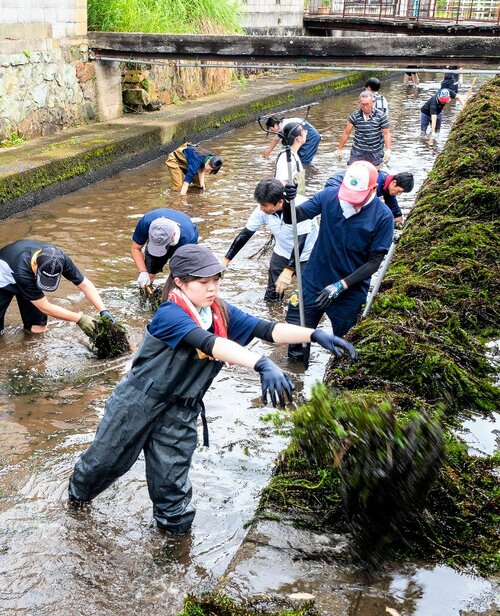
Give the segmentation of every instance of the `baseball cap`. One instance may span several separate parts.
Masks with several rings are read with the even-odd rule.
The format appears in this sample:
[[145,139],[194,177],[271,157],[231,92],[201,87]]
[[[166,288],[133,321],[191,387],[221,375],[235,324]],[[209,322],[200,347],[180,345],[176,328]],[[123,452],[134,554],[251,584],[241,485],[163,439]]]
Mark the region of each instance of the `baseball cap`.
[[448,89],[444,88],[440,90],[439,91],[437,97],[440,102],[445,103],[450,101],[451,97],[450,92]]
[[187,276],[204,277],[209,277],[220,273],[226,269],[209,249],[204,246],[193,244],[188,244],[180,247],[176,250],[169,263],[170,269],[172,276],[182,278]]
[[374,165],[367,161],[355,161],[347,169],[338,193],[338,197],[343,200],[354,205],[362,204],[371,193],[377,182],[378,176],[378,172]]
[[36,284],[40,290],[51,292],[56,290],[59,285],[64,267],[65,255],[61,249],[51,246],[43,248],[36,258],[37,269],[36,278]]
[[163,256],[167,253],[168,247],[174,238],[176,227],[175,223],[166,218],[158,218],[152,222],[149,228],[147,250],[150,255],[157,257]]

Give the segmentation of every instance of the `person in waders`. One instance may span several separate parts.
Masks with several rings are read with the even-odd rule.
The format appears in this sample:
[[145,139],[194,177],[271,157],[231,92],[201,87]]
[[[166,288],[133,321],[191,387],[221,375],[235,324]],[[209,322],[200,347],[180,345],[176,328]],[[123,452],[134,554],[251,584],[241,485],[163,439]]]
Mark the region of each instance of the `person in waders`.
[[[378,269],[393,240],[394,224],[392,211],[376,196],[378,173],[374,165],[366,161],[357,161],[348,167],[340,186],[326,188],[296,208],[297,223],[321,215],[319,235],[303,273],[303,306],[306,326],[316,328],[324,314],[329,317],[334,335],[343,336],[355,323],[367,296],[371,277]],[[286,224],[291,224],[290,202],[295,197],[296,187],[288,183],[284,190],[287,196],[283,208],[283,219]],[[299,306],[289,303],[286,319],[287,323],[300,323]],[[288,354],[291,360],[303,361],[304,350],[301,346],[291,345]]]
[[199,145],[189,143],[185,143],[169,154],[166,160],[172,182],[172,190],[179,191],[181,195],[186,195],[190,184],[202,190],[206,189],[205,174],[217,174],[223,164],[223,159],[219,156],[204,148]]
[[164,266],[179,247],[186,244],[194,244],[198,242],[198,228],[186,214],[169,208],[158,208],[147,213],[137,222],[132,238],[131,254],[139,274],[137,280],[139,287],[143,289],[152,283],[157,273],[161,272]]
[[[291,284],[296,271],[295,259],[293,243],[293,229],[291,224],[284,224],[282,217],[282,209],[285,196],[283,183],[277,179],[263,179],[257,185],[254,192],[254,197],[258,204],[248,219],[246,224],[231,244],[223,260],[224,265],[228,265],[256,232],[263,226],[267,226],[275,239],[275,244],[268,269],[268,282],[264,297],[265,301],[274,302],[281,301],[284,293]],[[299,250],[301,269],[306,264],[318,235],[319,226],[316,220],[307,220],[300,223],[297,227]],[[307,199],[299,195],[295,200],[296,206]]]
[[32,333],[42,333],[47,331],[48,316],[76,323],[85,334],[90,335],[94,329],[96,319],[80,312],[75,312],[52,303],[45,297],[45,292],[55,292],[63,276],[80,289],[87,299],[102,316],[106,316],[114,322],[114,318],[106,308],[102,299],[93,283],[80,271],[68,255],[58,247],[48,243],[24,238],[7,245],[0,249],[0,335],[3,334],[5,313],[13,298],[16,297],[25,331]]
[[170,260],[170,275],[164,287],[163,301],[146,330],[141,344],[132,362],[131,369],[118,385],[106,403],[104,416],[90,447],[78,460],[69,482],[69,499],[76,507],[93,499],[133,466],[142,450],[145,457],[147,481],[155,519],[159,527],[175,534],[183,534],[190,530],[196,510],[191,502],[192,487],[188,477],[192,457],[197,441],[197,419],[201,412],[204,444],[208,446],[208,431],[203,402],[203,396],[226,361],[259,372],[264,404],[269,396],[274,407],[292,399],[293,384],[289,376],[269,359],[244,348],[254,337],[278,344],[316,342],[339,357],[345,350],[354,360],[356,352],[350,343],[325,332],[257,318],[218,298],[222,272],[225,268],[208,248],[198,245],[186,245],[179,248]]
[[[301,123],[287,123],[283,130],[283,141],[290,145],[292,173],[292,177],[297,186],[297,190],[300,195],[305,195],[305,173],[303,165],[299,155],[300,148],[307,141],[308,137],[307,131]],[[278,155],[275,161],[275,178],[280,180],[284,186],[289,180],[289,173],[286,149],[283,149]]]
[[301,144],[298,150],[298,155],[303,165],[310,165],[318,149],[321,138],[320,134],[314,126],[305,120],[299,118],[279,119],[274,116],[270,116],[266,122],[266,127],[268,131],[275,134],[269,146],[263,153],[264,158],[269,158],[275,147],[280,143],[281,138],[277,133],[282,133],[288,124],[301,124],[307,132],[307,141]]
[[443,88],[429,98],[422,106],[420,112],[421,137],[425,137],[430,126],[430,136],[435,138],[440,131],[442,118],[442,112],[446,104],[455,98],[464,106],[466,102],[464,98],[453,90]]
[[354,137],[349,159],[347,165],[359,160],[368,161],[378,168],[383,163],[388,163],[391,155],[391,134],[387,115],[382,111],[375,108],[375,98],[371,91],[366,90],[360,94],[358,99],[359,109],[349,116],[345,129],[340,139],[337,149],[337,159],[342,160],[343,148],[354,128]]

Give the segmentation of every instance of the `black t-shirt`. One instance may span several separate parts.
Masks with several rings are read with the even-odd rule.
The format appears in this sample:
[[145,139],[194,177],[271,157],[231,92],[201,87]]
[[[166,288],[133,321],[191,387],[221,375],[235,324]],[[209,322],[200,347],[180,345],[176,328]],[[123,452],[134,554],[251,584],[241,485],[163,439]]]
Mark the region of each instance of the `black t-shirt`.
[[[446,103],[439,102],[438,98],[436,93],[427,100],[421,108],[421,113],[428,116],[435,115],[439,115],[442,111]],[[454,91],[450,90],[450,98],[453,99],[457,97]]]
[[[30,301],[35,301],[41,299],[45,296],[42,290],[40,290],[36,284],[36,277],[31,266],[31,260],[35,252],[44,248],[53,246],[51,244],[34,240],[18,240],[0,249],[0,288],[4,287],[10,284],[16,284],[25,298]],[[76,285],[82,284],[84,277],[83,273],[78,269],[69,256],[64,253],[64,264],[62,275],[71,282]]]

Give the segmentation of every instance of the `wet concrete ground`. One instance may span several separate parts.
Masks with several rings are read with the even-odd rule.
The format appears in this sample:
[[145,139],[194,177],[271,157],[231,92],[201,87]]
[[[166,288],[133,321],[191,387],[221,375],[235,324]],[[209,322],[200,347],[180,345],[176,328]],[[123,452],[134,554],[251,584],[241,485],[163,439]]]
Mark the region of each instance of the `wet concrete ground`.
[[[85,336],[73,324],[53,321],[49,333],[37,338],[23,333],[15,304],[8,310],[6,334],[0,339],[0,428],[3,434],[0,443],[0,613],[9,616],[87,614],[117,615],[176,614],[186,592],[212,588],[226,569],[246,533],[244,526],[252,517],[260,489],[266,484],[274,458],[286,443],[262,417],[272,409],[262,408],[258,375],[237,367],[225,368],[205,398],[211,434],[211,449],[197,448],[191,474],[198,511],[192,534],[179,539],[160,533],[153,524],[142,459],[86,511],[71,511],[66,504],[67,481],[75,460],[92,439],[106,399],[130,362],[130,357],[99,362],[88,348]],[[185,201],[169,190],[170,182],[163,158],[33,209],[0,224],[0,245],[25,237],[49,240],[67,251],[98,287],[110,309],[127,328],[135,349],[149,316],[135,286],[136,273],[129,253],[131,233],[139,217],[153,208],[165,206],[180,209],[197,221],[202,241],[222,257],[254,206],[251,196],[257,180],[273,175],[272,164],[260,156],[268,142],[254,123],[205,143],[227,161],[205,194],[190,194]],[[397,608],[406,616],[452,616],[460,609],[484,612],[494,596],[494,586],[488,581],[459,576],[450,570],[411,563],[386,573],[376,584],[364,588],[353,572],[340,568],[331,557],[344,540],[293,536],[291,531],[271,526],[254,528],[245,549],[254,542],[254,550],[233,564],[227,576],[236,595],[266,592],[292,593],[297,589],[325,595],[325,614],[383,615],[383,604]],[[438,87],[438,77],[416,89],[403,90],[398,80],[383,85],[390,107],[394,138],[392,171],[412,170],[421,185],[446,137],[456,109],[448,106],[439,143],[419,139],[418,107]],[[283,318],[284,306],[267,307],[262,298],[269,256],[251,258],[268,238],[259,232],[231,264],[222,286],[222,297],[255,314]],[[338,164],[334,151],[348,115],[355,107],[355,97],[348,93],[314,106],[309,119],[324,135],[308,184],[308,194],[318,191]],[[298,401],[323,374],[327,353],[315,348],[309,371],[287,365],[284,350],[258,342],[252,344],[294,374]],[[58,304],[89,310],[76,288],[65,282],[56,293]],[[297,556],[308,545],[319,545],[319,556],[308,570]],[[401,202],[406,212],[412,207],[414,195],[405,195]],[[290,543],[290,551],[272,547]]]

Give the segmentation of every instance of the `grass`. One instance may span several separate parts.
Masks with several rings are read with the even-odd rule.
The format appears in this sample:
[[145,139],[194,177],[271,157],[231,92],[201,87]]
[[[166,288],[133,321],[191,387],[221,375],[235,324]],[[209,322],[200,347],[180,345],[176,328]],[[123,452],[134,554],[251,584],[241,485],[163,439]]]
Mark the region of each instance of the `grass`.
[[240,8],[238,0],[88,0],[88,30],[96,31],[141,32],[149,33],[192,34],[234,34],[243,32],[240,22]]

